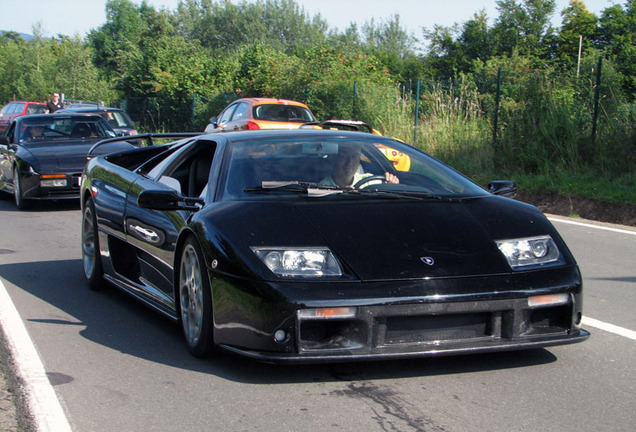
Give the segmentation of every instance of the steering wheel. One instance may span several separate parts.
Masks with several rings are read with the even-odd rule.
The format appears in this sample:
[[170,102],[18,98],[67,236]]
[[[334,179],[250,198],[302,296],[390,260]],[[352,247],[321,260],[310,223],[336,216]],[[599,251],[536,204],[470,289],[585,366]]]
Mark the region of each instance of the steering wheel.
[[375,181],[381,181],[382,183],[386,183],[386,177],[383,175],[373,175],[364,178],[360,180],[353,185],[353,188],[358,189],[370,182]]

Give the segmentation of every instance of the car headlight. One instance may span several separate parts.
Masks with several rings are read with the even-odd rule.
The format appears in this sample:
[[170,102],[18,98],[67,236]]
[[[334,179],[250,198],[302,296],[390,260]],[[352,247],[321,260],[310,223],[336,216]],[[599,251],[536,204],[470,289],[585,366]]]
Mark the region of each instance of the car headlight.
[[340,276],[342,272],[339,264],[335,257],[329,249],[325,247],[304,247],[300,248],[284,247],[251,247],[252,250],[271,271],[278,277],[329,277]]
[[540,265],[557,261],[560,255],[558,248],[551,237],[548,235],[544,236],[527,238],[504,240],[497,240],[496,244],[507,260],[512,269],[516,269],[522,267],[534,265]]

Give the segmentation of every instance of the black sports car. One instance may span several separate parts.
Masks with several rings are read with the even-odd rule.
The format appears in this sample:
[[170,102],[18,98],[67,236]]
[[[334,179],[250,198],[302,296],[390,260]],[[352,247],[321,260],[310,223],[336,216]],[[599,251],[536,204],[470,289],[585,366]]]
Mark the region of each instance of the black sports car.
[[57,111],[59,113],[72,113],[95,114],[100,115],[111,127],[117,136],[134,135],[138,133],[135,124],[124,110],[117,108],[103,106],[95,104],[81,104],[77,105],[73,105]]
[[[116,135],[111,128],[99,115],[73,114],[44,114],[19,117],[12,122],[4,136],[0,136],[0,190],[14,195],[16,204],[20,210],[25,209],[32,200],[44,200],[77,199],[79,195],[81,174],[87,160],[87,152],[97,142]],[[115,143],[101,148],[100,152],[121,150],[132,146],[127,143]]]
[[[537,208],[505,197],[515,189],[511,182],[492,182],[490,192],[431,157],[407,145],[383,136],[328,130],[296,130],[204,135],[91,159],[85,168],[81,191],[83,268],[90,287],[97,290],[106,280],[181,324],[189,351],[196,356],[208,356],[220,348],[268,362],[300,362],[375,359],[534,348],[584,341],[590,334],[580,328],[582,313],[582,280],[576,262],[557,231]],[[397,172],[381,148],[391,148],[410,156],[410,170]]]

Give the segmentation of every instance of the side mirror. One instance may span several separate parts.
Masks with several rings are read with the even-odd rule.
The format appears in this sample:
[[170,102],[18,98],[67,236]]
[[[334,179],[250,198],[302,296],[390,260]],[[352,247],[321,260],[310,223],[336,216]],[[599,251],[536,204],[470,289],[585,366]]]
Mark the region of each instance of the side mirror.
[[507,180],[495,180],[488,183],[488,190],[494,195],[502,196],[510,198],[514,198],[516,195],[517,189],[513,181]]
[[9,137],[7,136],[0,136],[0,145],[9,145]]
[[214,128],[217,128],[218,126],[218,118],[216,116],[209,118],[209,123],[213,125]]
[[147,190],[141,192],[137,199],[138,207],[156,210],[179,210],[198,211],[204,203],[204,199],[183,196],[174,190]]

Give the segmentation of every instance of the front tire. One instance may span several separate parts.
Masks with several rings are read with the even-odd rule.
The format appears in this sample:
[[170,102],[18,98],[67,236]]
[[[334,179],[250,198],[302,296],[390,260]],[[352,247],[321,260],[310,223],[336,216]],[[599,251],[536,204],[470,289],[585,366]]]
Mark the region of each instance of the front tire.
[[19,210],[26,210],[28,207],[28,205],[24,198],[23,194],[19,175],[19,171],[17,167],[14,167],[13,174],[13,181],[14,195],[15,203]]
[[179,266],[178,291],[180,303],[180,315],[183,332],[189,352],[196,357],[203,358],[211,356],[216,350],[213,334],[213,315],[210,285],[202,252],[195,238],[191,235],[185,242],[182,252]]
[[103,277],[103,269],[101,260],[99,242],[94,203],[90,197],[85,204],[83,209],[82,220],[82,231],[81,235],[82,247],[82,258],[84,273],[90,289],[95,290],[100,290],[104,288],[105,284]]

